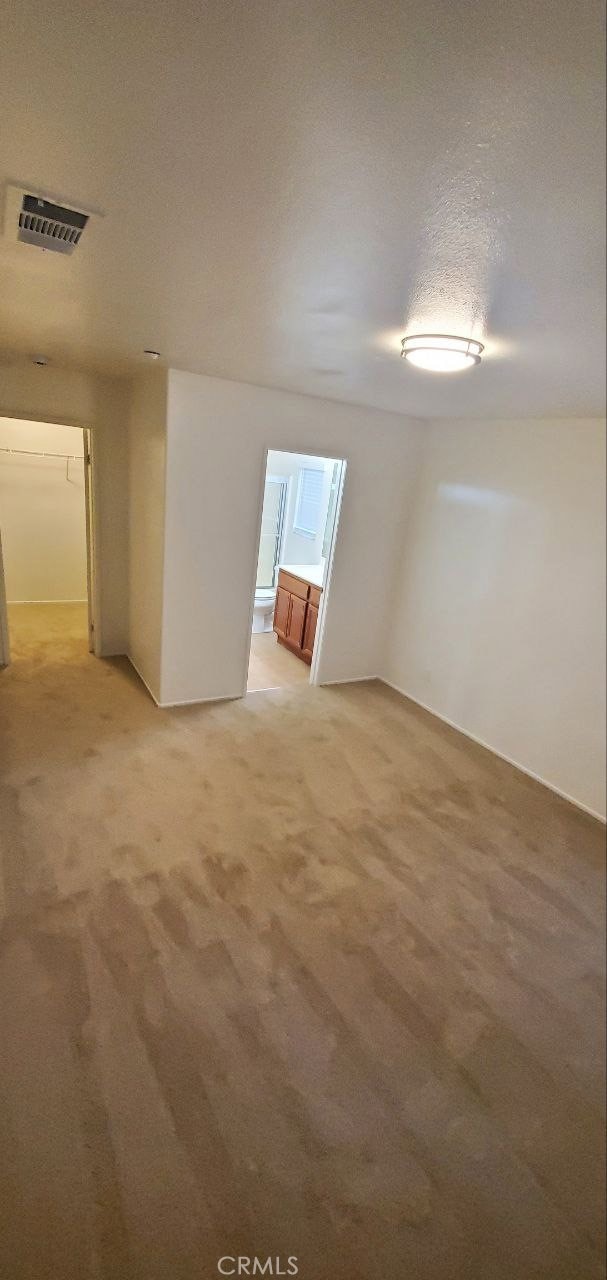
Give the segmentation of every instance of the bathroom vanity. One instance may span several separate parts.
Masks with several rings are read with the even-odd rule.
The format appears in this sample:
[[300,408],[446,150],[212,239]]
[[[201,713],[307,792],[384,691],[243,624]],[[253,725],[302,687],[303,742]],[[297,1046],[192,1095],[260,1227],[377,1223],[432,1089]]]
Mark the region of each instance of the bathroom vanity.
[[273,627],[278,641],[307,663],[311,663],[315,638],[322,587],[323,565],[313,566],[286,566],[279,569]]

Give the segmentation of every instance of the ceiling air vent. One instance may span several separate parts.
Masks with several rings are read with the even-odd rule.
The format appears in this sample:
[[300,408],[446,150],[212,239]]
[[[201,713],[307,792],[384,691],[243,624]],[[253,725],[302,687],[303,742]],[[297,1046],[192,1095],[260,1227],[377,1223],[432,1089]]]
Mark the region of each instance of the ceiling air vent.
[[82,235],[90,220],[103,216],[103,210],[88,207],[79,201],[74,201],[56,192],[44,191],[30,185],[19,185],[9,182],[5,188],[3,231],[3,238],[14,243],[19,241],[56,253],[71,255],[80,242]]
[[71,254],[77,246],[88,221],[88,215],[78,211],[52,203],[36,196],[24,194],[19,215],[19,228],[17,238],[22,241],[50,251],[65,254]]

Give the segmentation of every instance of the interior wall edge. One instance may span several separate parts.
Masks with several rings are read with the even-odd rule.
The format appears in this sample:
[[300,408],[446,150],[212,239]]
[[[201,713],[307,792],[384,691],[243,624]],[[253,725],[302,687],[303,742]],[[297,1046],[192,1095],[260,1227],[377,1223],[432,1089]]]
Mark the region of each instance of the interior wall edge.
[[[381,630],[383,639],[380,658],[380,666],[384,669],[390,669],[394,639],[392,632],[394,600],[400,601],[409,561],[412,555],[412,534],[418,514],[425,464],[429,453],[432,424],[431,420],[418,420],[413,445],[410,468],[402,498],[401,511],[397,527],[397,536],[390,577],[390,588]],[[375,678],[382,680],[382,676],[378,674]]]
[[144,686],[146,690],[152,699],[156,706],[160,708],[162,704],[160,703],[158,698],[139,669],[136,662],[130,653],[125,654],[127,655],[114,655],[117,656],[125,656]]
[[164,571],[165,499],[167,436],[167,370],[160,366],[141,370],[132,380],[128,417],[129,499],[128,560],[128,657],[149,690],[157,689],[154,699],[160,706],[162,687],[161,665],[164,594],[165,588]]
[[433,707],[425,703],[406,690],[385,677],[379,676],[381,682],[404,698],[410,701],[446,725],[536,782],[541,785],[603,825],[607,825],[607,815],[595,810],[584,802],[560,788],[549,780],[528,768],[519,761],[505,754],[489,743],[442,714]]

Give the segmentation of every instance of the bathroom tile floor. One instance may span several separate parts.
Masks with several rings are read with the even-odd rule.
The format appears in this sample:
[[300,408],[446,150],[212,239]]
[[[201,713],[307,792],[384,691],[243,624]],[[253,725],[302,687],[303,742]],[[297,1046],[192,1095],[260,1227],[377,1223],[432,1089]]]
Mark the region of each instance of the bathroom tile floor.
[[274,632],[253,633],[251,646],[247,686],[247,691],[250,692],[274,688],[285,688],[309,682],[310,668],[283,646],[279,645]]

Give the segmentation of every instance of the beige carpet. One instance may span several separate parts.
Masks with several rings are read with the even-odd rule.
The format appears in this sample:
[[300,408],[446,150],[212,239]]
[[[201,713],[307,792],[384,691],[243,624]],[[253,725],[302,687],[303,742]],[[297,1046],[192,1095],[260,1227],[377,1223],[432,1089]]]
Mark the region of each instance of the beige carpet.
[[235,702],[160,712],[125,660],[96,661],[56,614],[48,643],[36,639],[36,623],[12,611],[15,665],[0,674],[3,931],[0,955],[0,1146],[5,1167],[0,1207],[0,1276],[17,1280],[211,1280],[221,1256],[297,1257],[301,1280],[589,1280],[602,1275],[602,968],[603,830],[591,820],[378,684],[283,690]]

